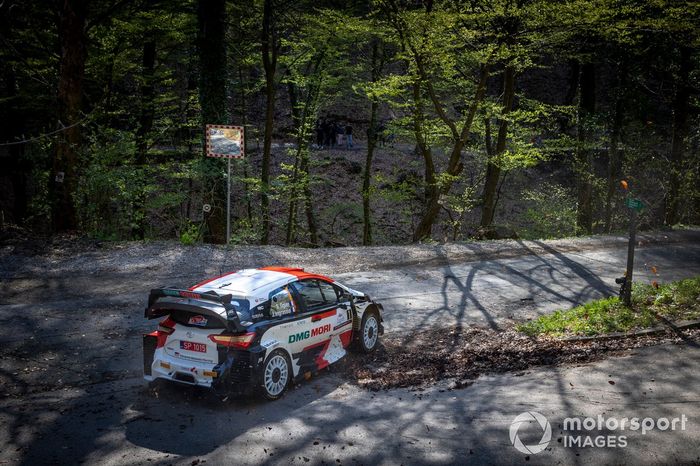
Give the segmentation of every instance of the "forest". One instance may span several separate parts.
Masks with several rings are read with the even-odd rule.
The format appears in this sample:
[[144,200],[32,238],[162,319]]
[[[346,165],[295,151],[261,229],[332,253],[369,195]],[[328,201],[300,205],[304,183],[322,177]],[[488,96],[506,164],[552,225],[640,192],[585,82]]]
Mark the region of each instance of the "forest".
[[[676,228],[700,223],[700,2],[660,0],[313,0],[92,0],[0,1],[0,228],[2,236],[75,234],[103,240],[173,239],[184,244],[226,242],[227,181],[231,181],[231,243],[315,247],[510,238],[547,238],[627,231],[629,219],[628,199],[641,200],[640,229]],[[244,126],[244,158],[232,160],[229,180],[226,160],[206,156],[204,138],[206,124]]]

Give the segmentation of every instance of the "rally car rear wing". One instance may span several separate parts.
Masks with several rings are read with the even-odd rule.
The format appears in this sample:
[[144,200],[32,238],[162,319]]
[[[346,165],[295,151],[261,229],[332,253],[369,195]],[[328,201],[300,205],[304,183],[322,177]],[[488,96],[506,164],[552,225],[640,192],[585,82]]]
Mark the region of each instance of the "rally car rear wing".
[[232,299],[232,294],[220,295],[212,290],[203,293],[171,288],[151,289],[148,300],[148,304],[143,315],[148,319],[152,319],[164,316],[173,310],[180,310],[209,316],[219,320],[231,331],[241,332],[246,330],[241,324],[235,308],[231,303]]

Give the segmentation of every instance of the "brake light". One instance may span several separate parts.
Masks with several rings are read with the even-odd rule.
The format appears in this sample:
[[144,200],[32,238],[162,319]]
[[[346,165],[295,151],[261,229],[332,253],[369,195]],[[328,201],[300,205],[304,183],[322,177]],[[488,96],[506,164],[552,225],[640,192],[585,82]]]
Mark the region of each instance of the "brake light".
[[175,326],[176,322],[171,319],[169,317],[159,323],[158,327],[158,331],[168,335],[172,334],[175,330],[174,326]]
[[209,335],[209,339],[218,345],[229,347],[246,349],[250,346],[255,338],[256,334],[254,332],[251,332],[240,335],[233,335],[221,334]]

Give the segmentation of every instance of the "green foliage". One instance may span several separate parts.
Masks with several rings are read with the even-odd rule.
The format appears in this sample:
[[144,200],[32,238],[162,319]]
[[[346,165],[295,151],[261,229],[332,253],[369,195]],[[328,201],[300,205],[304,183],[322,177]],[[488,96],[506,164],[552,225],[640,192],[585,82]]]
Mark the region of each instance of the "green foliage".
[[469,184],[465,179],[464,188],[459,193],[450,193],[441,197],[440,202],[441,206],[447,211],[448,217],[447,223],[452,230],[452,234],[449,239],[453,241],[459,240],[465,215],[472,210],[478,205],[478,186]]
[[632,293],[632,307],[628,308],[616,297],[601,299],[565,311],[559,310],[551,314],[542,316],[532,321],[518,326],[518,330],[529,335],[567,336],[576,335],[598,335],[616,332],[624,332],[662,325],[656,316],[657,314],[673,321],[700,319],[700,277],[696,277],[655,287],[647,284],[634,283]]
[[147,236],[175,236],[179,239],[184,231],[187,238],[191,237],[191,219],[183,215],[183,207],[193,202],[192,194],[186,188],[206,166],[198,159],[187,164],[168,163],[139,166],[126,163],[124,154],[133,154],[133,135],[127,132],[109,131],[104,133],[96,134],[91,138],[88,154],[84,155],[86,162],[82,169],[75,201],[83,228],[90,235],[105,239],[132,239],[145,220],[150,225],[146,232]]
[[319,215],[320,224],[324,226],[325,232],[328,238],[348,243],[354,239],[357,235],[357,226],[362,224],[362,208],[361,204],[354,202],[341,202],[326,208]]
[[188,221],[180,232],[179,235],[180,243],[188,246],[193,245],[197,243],[201,240],[202,234],[201,229],[201,225],[198,225],[193,222]]
[[[317,117],[347,115],[362,142],[370,99],[379,102],[378,118],[397,139],[396,150],[408,151],[419,145],[417,172],[422,174],[429,157],[435,169],[442,207],[437,222],[457,232],[472,210],[476,210],[486,159],[487,121],[494,147],[500,121],[508,121],[505,149],[491,160],[501,171],[503,199],[512,199],[513,181],[536,172],[541,163],[574,168],[573,175],[558,173],[557,184],[532,187],[532,177],[524,196],[528,206],[524,217],[506,219],[511,224],[526,222],[525,237],[571,236],[576,203],[571,191],[578,182],[591,181],[594,228],[600,229],[609,189],[606,169],[617,168],[609,163],[616,101],[624,108],[618,140],[620,167],[613,178],[625,177],[648,206],[640,215],[641,228],[660,226],[670,190],[669,173],[678,174],[679,222],[697,222],[700,194],[698,96],[691,92],[682,161],[669,162],[674,130],[674,98],[679,88],[698,89],[699,5],[695,2],[652,2],[599,0],[551,1],[410,2],[383,0],[367,4],[347,3],[273,2],[281,46],[277,74],[276,140],[287,137],[296,141],[267,189],[272,201],[273,221],[285,228],[288,217],[278,212],[295,205],[300,220],[306,202],[318,214],[334,210],[329,201],[315,196],[323,183],[317,152],[308,149]],[[250,153],[255,161],[255,135],[262,132],[259,103],[265,82],[260,53],[262,0],[226,2],[225,57],[214,57],[201,69],[196,0],[177,2],[90,2],[87,35],[87,58],[82,97],[80,158],[76,163],[81,178],[75,198],[83,231],[104,238],[135,238],[143,228],[148,236],[179,238],[201,219],[201,205],[222,192],[225,164],[201,159],[201,92],[213,95],[218,113],[230,113],[232,123],[245,124]],[[22,161],[3,182],[12,184],[18,172],[26,176],[29,212],[21,213],[29,225],[48,227],[51,199],[49,169],[58,134],[49,134],[59,127],[55,103],[61,56],[57,52],[60,3],[47,5],[13,1],[0,5],[0,34],[5,40],[0,57],[0,142],[34,139],[5,159]],[[415,223],[425,188],[422,178],[394,183],[394,174],[373,172],[372,202],[387,229]],[[248,243],[255,237],[257,197],[262,191],[257,165],[245,161],[247,173],[237,170],[234,186],[252,207],[233,242]],[[575,65],[596,63],[595,112],[583,118],[578,112]],[[515,69],[515,108],[503,113],[503,70]],[[612,223],[614,230],[626,226],[627,213],[617,192],[612,196]],[[472,111],[476,114],[455,161],[448,160]],[[375,44],[381,44],[383,72],[374,79],[371,53]],[[151,73],[144,60],[145,43],[155,41],[155,65]],[[691,70],[682,81],[681,49],[692,49]],[[477,89],[483,71],[489,71],[485,96],[478,98]],[[215,69],[213,88],[205,86],[199,75]],[[594,170],[576,156],[585,151],[594,159]],[[294,110],[288,105],[290,88],[297,95]],[[468,167],[469,180],[454,167]],[[1,208],[14,209],[8,198]],[[152,85],[152,100],[143,90]],[[376,157],[393,155],[380,149]],[[153,122],[143,121],[151,110]]]
[[230,245],[245,245],[256,244],[259,240],[259,234],[260,226],[257,222],[248,220],[247,218],[242,218],[233,222],[231,226],[231,230]]
[[529,202],[525,215],[526,221],[526,227],[521,232],[521,236],[526,239],[545,239],[572,236],[576,233],[576,199],[570,188],[550,182],[542,184],[536,188],[525,190],[522,195],[523,199]]
[[391,178],[381,173],[378,173],[373,176],[373,180],[370,189],[370,196],[377,196],[386,201],[395,204],[400,205],[404,204],[414,198],[416,190],[415,180],[410,179],[406,179],[400,182],[396,182]]

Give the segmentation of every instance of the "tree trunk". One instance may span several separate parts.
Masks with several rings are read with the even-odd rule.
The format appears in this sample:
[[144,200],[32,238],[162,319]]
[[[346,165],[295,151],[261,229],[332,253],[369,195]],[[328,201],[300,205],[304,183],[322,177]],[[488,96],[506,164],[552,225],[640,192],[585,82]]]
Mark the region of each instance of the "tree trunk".
[[[19,143],[3,147],[7,151],[0,150],[0,170],[9,175],[12,186],[13,198],[12,210],[10,218],[4,216],[3,220],[21,225],[26,217],[28,205],[27,184],[27,178],[31,168],[24,157],[25,144]],[[12,66],[6,66],[3,81],[5,85],[0,95],[6,105],[0,106],[0,121],[4,122],[0,127],[0,142],[10,142],[20,138],[25,133],[24,124],[24,116],[22,112],[22,104],[17,92],[17,83],[15,71]],[[6,30],[3,23],[3,29],[0,33],[5,34]]]
[[73,199],[77,184],[77,168],[81,141],[80,114],[82,101],[83,83],[87,53],[87,40],[85,32],[87,9],[87,2],[83,0],[65,0],[62,3],[59,28],[61,52],[58,88],[58,106],[59,128],[65,128],[57,139],[53,157],[52,170],[49,182],[50,188],[52,226],[53,232],[59,232],[77,229],[78,225],[77,215]]
[[152,129],[154,117],[154,74],[156,55],[156,42],[153,32],[149,31],[146,35],[143,46],[142,67],[141,104],[139,123],[135,136],[136,142],[136,164],[142,176],[141,183],[134,204],[134,227],[131,235],[138,239],[143,239],[145,235],[146,214],[145,209],[146,194],[144,189],[146,184],[145,171],[147,162],[148,136]]
[[498,159],[505,151],[507,138],[508,126],[507,114],[511,112],[513,105],[515,90],[515,69],[511,66],[506,66],[504,73],[504,84],[502,113],[503,117],[500,121],[495,153],[489,159],[487,164],[485,184],[482,199],[482,214],[480,223],[482,227],[486,227],[492,224],[494,216],[496,203],[496,196],[501,170]]
[[[247,111],[247,101],[245,89],[245,82],[243,76],[242,69],[243,67],[239,65],[238,70],[238,74],[240,85],[240,112],[244,129],[248,128]],[[252,226],[252,209],[250,192],[244,184],[246,205],[246,214],[249,222]],[[243,175],[245,179],[248,179],[247,161],[243,161],[242,165],[243,169]],[[248,155],[248,150],[247,146],[248,142],[248,138],[244,136],[244,154]]]
[[310,237],[310,243],[314,245],[318,245],[318,237],[317,228],[313,211],[312,195],[309,180],[310,173],[309,172],[309,153],[308,148],[301,152],[301,159],[300,168],[301,174],[304,178],[302,185],[302,189],[304,196],[304,202],[307,220],[307,224]]
[[578,201],[577,220],[577,231],[592,235],[592,209],[593,163],[593,151],[585,145],[590,144],[593,124],[593,117],[595,110],[595,66],[591,63],[586,63],[581,66],[580,82],[578,126],[578,143],[576,165]]
[[139,121],[139,125],[135,134],[137,152],[136,163],[140,165],[147,164],[146,156],[148,148],[148,135],[152,129],[154,117],[154,74],[156,55],[156,42],[152,32],[149,32],[143,45],[142,66],[141,103]]
[[690,93],[689,75],[692,68],[691,58],[692,48],[683,45],[680,49],[680,59],[678,75],[676,79],[675,94],[673,104],[672,142],[671,146],[669,188],[665,202],[665,224],[671,226],[679,221],[679,211],[681,180],[683,172],[686,168],[685,155],[685,143],[688,133],[688,120]]
[[269,183],[271,150],[276,92],[275,79],[279,46],[275,28],[273,22],[274,9],[271,0],[264,0],[262,28],[261,43],[262,57],[265,74],[265,94],[266,100],[264,134],[261,176],[261,205],[262,225],[261,244],[268,244],[270,234]]
[[415,107],[413,113],[413,129],[419,151],[424,160],[425,172],[424,176],[425,190],[425,204],[423,215],[419,224],[414,232],[413,241],[419,241],[426,237],[430,237],[432,232],[432,226],[439,210],[438,199],[438,192],[435,177],[435,167],[431,149],[424,138],[424,119],[420,81],[416,81],[413,85],[413,96]]
[[[301,146],[299,143],[299,138],[297,133],[297,149],[295,153],[294,165],[291,182],[291,193],[289,197],[288,215],[285,238],[285,244],[290,246],[295,233],[296,218],[297,194],[297,186],[299,175],[300,156]],[[300,117],[299,113],[297,93],[295,84],[290,80],[287,85],[291,108],[294,126],[299,132]]]
[[363,234],[362,245],[367,246],[372,245],[371,210],[370,201],[371,175],[373,156],[377,141],[377,122],[378,102],[373,98],[371,103],[370,114],[370,122],[367,131],[367,148],[366,161],[363,174],[362,196],[363,202]]
[[[225,0],[198,0],[198,16],[199,28],[198,32],[200,87],[200,104],[203,124],[228,124],[227,117],[226,81],[227,71],[226,65],[225,12]],[[223,172],[222,160],[206,157],[204,165],[204,202],[211,204],[211,212],[206,216],[207,232],[204,238],[206,242],[221,243],[226,242],[226,193]]]
[[312,127],[311,121],[316,118],[322,82],[318,79],[307,79],[317,75],[318,70],[325,57],[325,52],[321,51],[306,67],[305,78],[307,78],[306,93],[303,104],[299,106],[299,90],[291,76],[288,83],[288,88],[292,110],[292,119],[294,123],[297,147],[292,182],[292,191],[290,198],[289,213],[286,240],[288,245],[293,239],[296,223],[296,190],[300,188],[303,196],[310,242],[314,245],[318,245],[318,236],[313,207],[313,203],[309,180],[310,174],[310,158],[309,147],[310,131]]
[[[424,213],[413,235],[413,241],[416,242],[430,236],[432,232],[432,226],[436,220],[440,209],[440,197],[449,193],[454,179],[459,176],[463,169],[461,158],[462,150],[469,136],[474,118],[480,104],[484,98],[487,81],[490,73],[488,65],[482,65],[480,80],[477,87],[475,96],[466,119],[460,131],[457,131],[455,123],[451,122],[452,131],[455,135],[453,147],[449,157],[448,166],[445,172],[449,177],[438,187],[435,181],[435,172],[432,168],[432,185],[436,187],[430,191]],[[433,91],[429,88],[432,101],[438,113],[442,113],[441,104]],[[414,85],[414,100],[421,90]],[[443,116],[443,121],[450,121]],[[419,140],[419,144],[423,141],[422,136]],[[432,156],[429,160],[432,166]],[[426,160],[426,175],[428,165]],[[426,86],[430,86],[429,81]]]
[[608,154],[608,171],[607,190],[605,204],[604,231],[609,234],[612,230],[612,222],[613,200],[618,184],[622,165],[622,160],[619,147],[624,114],[624,110],[622,92],[620,83],[624,81],[624,75],[618,81],[617,95],[615,101],[615,107],[610,135],[610,140]]
[[[377,143],[377,124],[378,102],[376,98],[371,98],[370,121],[367,131],[367,148],[366,161],[364,169],[362,190],[363,206],[363,245],[368,246],[372,244],[371,218],[370,196],[372,163],[375,148]],[[371,70],[371,82],[376,82],[379,78],[381,71],[381,66],[383,61],[380,57],[379,44],[376,39],[372,45]]]

